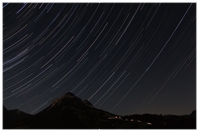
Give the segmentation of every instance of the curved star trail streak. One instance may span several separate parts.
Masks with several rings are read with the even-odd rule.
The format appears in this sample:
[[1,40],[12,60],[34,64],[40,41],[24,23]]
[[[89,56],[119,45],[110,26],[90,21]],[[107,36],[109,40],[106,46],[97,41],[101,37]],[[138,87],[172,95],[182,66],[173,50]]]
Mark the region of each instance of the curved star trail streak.
[[33,114],[37,113],[47,107],[55,99],[67,92],[72,92],[83,100],[87,99],[97,108],[101,109],[122,115],[146,113],[165,114],[187,114],[196,109],[196,3],[89,3],[4,3],[2,7],[3,9],[3,104],[9,109],[19,109],[25,112]]

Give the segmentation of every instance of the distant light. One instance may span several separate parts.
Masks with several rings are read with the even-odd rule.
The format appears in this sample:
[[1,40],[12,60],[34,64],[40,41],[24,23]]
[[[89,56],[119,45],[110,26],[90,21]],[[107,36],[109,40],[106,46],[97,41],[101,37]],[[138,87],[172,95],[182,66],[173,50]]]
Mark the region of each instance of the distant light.
[[147,123],[148,125],[152,125],[152,123]]
[[137,120],[137,122],[142,122],[139,120]]
[[134,121],[134,119],[129,120],[132,121]]

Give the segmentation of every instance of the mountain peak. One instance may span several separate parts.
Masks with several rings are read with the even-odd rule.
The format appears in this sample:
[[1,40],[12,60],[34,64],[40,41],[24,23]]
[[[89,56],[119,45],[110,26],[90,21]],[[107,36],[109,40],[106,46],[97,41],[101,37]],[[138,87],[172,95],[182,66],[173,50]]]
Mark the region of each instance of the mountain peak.
[[75,98],[76,97],[77,98],[73,93],[69,92],[61,96],[61,99],[66,98]]
[[70,105],[73,104],[77,103],[78,102],[82,102],[82,100],[74,95],[73,93],[69,92],[64,94],[59,98],[57,98],[54,100],[53,101],[51,105],[51,107],[57,105],[69,105],[70,103]]

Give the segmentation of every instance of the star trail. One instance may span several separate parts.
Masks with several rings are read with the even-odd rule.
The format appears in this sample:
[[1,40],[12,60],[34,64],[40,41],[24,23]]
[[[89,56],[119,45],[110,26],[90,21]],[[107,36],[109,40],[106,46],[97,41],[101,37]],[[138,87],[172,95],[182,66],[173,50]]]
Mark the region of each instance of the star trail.
[[18,109],[31,114],[36,114],[51,104],[54,99],[59,97],[70,91],[83,100],[87,99],[97,108],[117,114],[123,115],[148,113],[157,114],[177,114],[175,115],[189,114],[196,109],[196,3],[2,3],[3,13],[3,105],[10,109]]

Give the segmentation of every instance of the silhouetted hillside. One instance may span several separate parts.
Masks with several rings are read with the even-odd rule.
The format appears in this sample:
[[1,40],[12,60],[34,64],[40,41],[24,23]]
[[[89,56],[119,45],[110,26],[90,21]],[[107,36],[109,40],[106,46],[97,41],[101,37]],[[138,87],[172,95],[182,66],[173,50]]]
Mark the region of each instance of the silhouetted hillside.
[[103,118],[105,121],[109,117],[114,115],[104,111],[94,108],[90,102],[86,101],[82,101],[82,100],[71,93],[66,93],[60,98],[55,99],[50,106],[45,109],[28,120],[29,123],[31,128],[61,128],[59,129],[66,128],[100,128],[100,127],[103,123]]
[[23,125],[25,124],[25,120],[24,119],[30,116],[30,115],[21,111],[17,109],[13,110],[8,110],[4,107],[6,106],[3,106],[3,128],[13,128],[18,126]]
[[69,92],[54,100],[51,105],[42,111],[35,115],[30,115],[25,113],[18,110],[8,110],[3,106],[3,129],[10,128],[18,128],[41,129],[150,129],[154,129],[159,128],[157,129],[170,128],[174,129],[176,128],[183,129],[181,128],[196,129],[196,111],[194,111],[189,115],[180,116],[170,115],[164,115],[147,114],[139,115],[121,116],[110,113],[96,108],[87,100],[83,101],[72,93]]
[[157,128],[160,129],[196,129],[196,111],[194,111],[189,115],[184,115],[180,116],[174,115],[168,115],[146,114],[138,115],[138,114],[127,116],[123,116],[124,119],[129,119],[127,120],[133,119],[134,121],[138,121],[145,122],[149,124],[150,124],[148,128],[157,129]]

